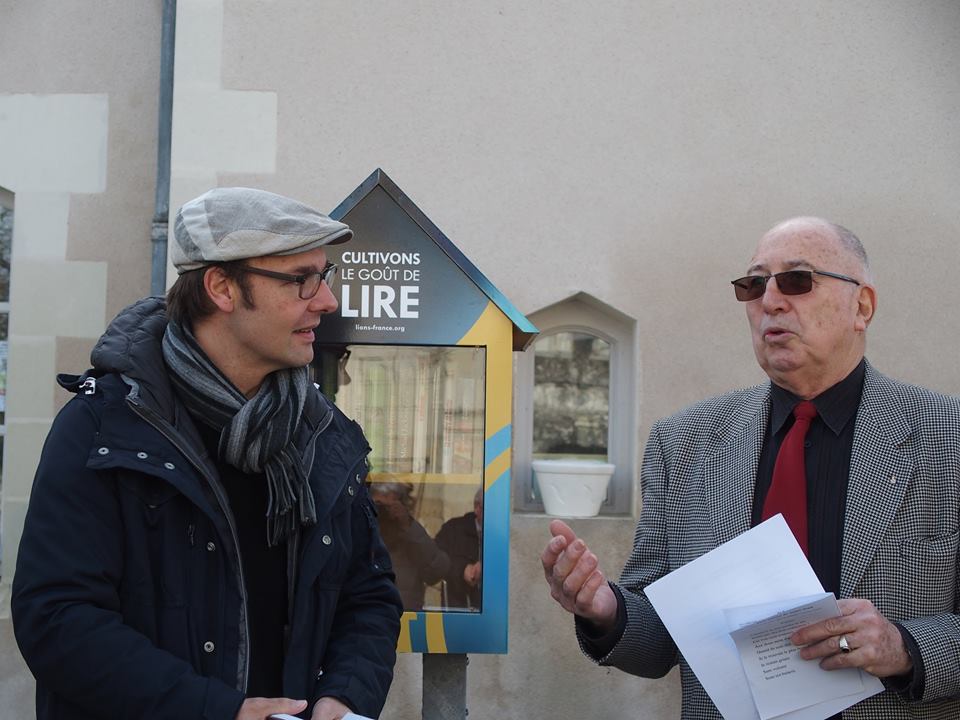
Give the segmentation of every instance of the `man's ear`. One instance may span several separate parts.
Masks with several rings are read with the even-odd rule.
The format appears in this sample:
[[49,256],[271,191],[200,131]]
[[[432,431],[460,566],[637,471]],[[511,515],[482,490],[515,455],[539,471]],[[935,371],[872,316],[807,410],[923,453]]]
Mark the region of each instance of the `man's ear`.
[[205,291],[212,302],[223,312],[232,312],[238,305],[240,293],[240,289],[235,282],[228,277],[221,267],[213,266],[204,271],[204,277],[203,282]]
[[855,321],[855,329],[859,332],[864,332],[867,328],[876,312],[877,302],[877,295],[876,290],[872,285],[864,284],[858,289],[858,304],[857,315]]

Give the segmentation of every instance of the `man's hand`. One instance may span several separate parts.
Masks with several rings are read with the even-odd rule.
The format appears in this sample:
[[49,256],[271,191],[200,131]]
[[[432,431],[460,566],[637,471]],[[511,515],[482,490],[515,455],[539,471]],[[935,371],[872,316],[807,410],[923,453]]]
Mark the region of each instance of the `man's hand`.
[[553,597],[564,609],[589,621],[602,630],[610,629],[616,621],[617,611],[617,600],[600,569],[597,556],[590,552],[583,540],[579,539],[566,524],[559,520],[552,520],[549,527],[553,536],[541,556],[545,576]]
[[482,572],[481,567],[481,562],[478,561],[473,563],[466,565],[464,569],[463,576],[464,581],[471,587],[476,587],[480,581]]
[[331,697],[322,697],[315,705],[311,716],[311,720],[340,720],[346,714],[351,712],[351,709],[338,700]]
[[235,720],[265,720],[270,714],[281,713],[295,715],[303,711],[308,705],[307,700],[295,700],[287,698],[268,698],[256,697],[245,699],[237,715]]
[[[820,666],[827,670],[854,667],[858,667],[878,677],[901,676],[911,671],[913,665],[898,628],[880,614],[870,601],[861,599],[840,599],[838,603],[842,616],[827,619],[800,629],[791,636],[791,642],[801,647],[800,656],[806,660],[821,658]],[[840,636],[846,637],[850,651],[845,653],[840,650]]]

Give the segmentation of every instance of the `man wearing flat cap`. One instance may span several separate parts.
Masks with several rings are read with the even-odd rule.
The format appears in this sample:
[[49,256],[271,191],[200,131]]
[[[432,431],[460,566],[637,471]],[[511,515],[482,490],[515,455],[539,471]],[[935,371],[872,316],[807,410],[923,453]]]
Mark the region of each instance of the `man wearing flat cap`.
[[186,203],[176,217],[171,258],[180,275],[166,297],[141,299],[117,315],[91,353],[93,368],[79,376],[59,376],[60,385],[77,394],[56,418],[40,458],[20,548],[12,595],[14,628],[20,649],[37,680],[37,717],[43,720],[261,720],[277,712],[316,720],[338,720],[349,711],[373,717],[380,714],[392,676],[401,607],[389,560],[365,486],[367,443],[360,429],[320,394],[308,376],[314,340],[323,316],[338,307],[331,288],[337,268],[326,260],[325,246],[350,240],[351,229],[292,199],[248,188],[219,188]]

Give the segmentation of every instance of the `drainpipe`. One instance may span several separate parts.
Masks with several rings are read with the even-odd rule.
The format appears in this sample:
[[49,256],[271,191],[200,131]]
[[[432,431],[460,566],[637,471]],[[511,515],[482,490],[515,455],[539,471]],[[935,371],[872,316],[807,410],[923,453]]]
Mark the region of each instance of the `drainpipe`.
[[151,231],[152,253],[151,278],[151,295],[163,295],[166,290],[167,246],[170,184],[170,166],[173,89],[175,29],[176,17],[176,0],[164,0],[162,26],[157,165],[157,172],[155,196],[155,209]]

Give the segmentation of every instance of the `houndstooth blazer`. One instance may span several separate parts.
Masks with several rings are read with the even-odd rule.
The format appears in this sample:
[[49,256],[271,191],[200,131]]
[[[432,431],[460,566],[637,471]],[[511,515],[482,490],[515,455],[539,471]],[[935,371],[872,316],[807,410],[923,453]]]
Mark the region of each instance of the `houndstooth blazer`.
[[[896,719],[953,720],[960,718],[960,628],[958,580],[958,520],[960,508],[960,399],[891,380],[868,365],[854,433],[843,540],[840,597],[869,598],[887,618],[901,623],[917,641],[926,673],[922,701],[911,702],[889,689],[845,711],[844,720],[892,720]],[[620,642],[600,662],[643,677],[661,677],[679,662],[682,687],[682,719],[703,720],[721,717],[664,628],[642,590],[646,585],[749,529],[754,485],[770,407],[770,383],[709,399],[656,423],[651,430],[641,473],[643,505],[631,553],[619,581],[627,606],[627,625]]]

